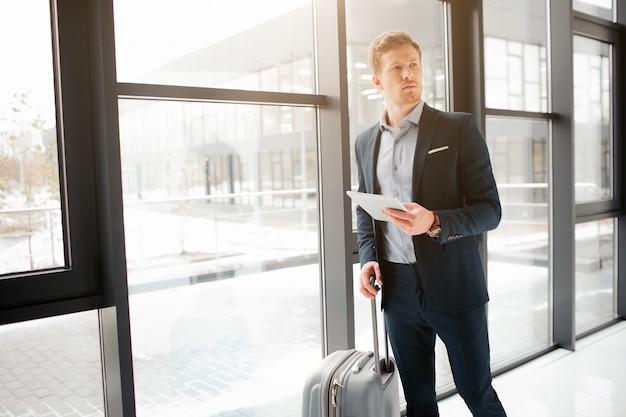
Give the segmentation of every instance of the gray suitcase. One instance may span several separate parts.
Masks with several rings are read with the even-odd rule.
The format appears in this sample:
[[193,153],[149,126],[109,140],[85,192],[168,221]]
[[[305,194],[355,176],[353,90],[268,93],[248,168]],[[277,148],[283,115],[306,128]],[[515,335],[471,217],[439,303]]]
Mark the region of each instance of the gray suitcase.
[[374,333],[374,352],[366,352],[353,349],[336,351],[324,358],[319,365],[315,367],[306,380],[303,392],[302,417],[400,417],[398,374],[394,360],[389,358],[387,336],[385,330],[385,358],[381,361],[378,346],[378,333],[376,315],[376,301],[372,299],[372,317]]

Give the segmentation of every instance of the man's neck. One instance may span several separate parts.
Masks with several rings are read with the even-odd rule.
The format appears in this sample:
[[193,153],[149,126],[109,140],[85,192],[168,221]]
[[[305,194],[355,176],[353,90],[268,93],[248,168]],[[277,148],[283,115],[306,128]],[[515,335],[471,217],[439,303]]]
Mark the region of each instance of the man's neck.
[[407,105],[403,105],[387,107],[386,116],[387,122],[391,128],[395,131],[399,131],[399,123],[403,120],[415,109],[419,102],[413,104]]

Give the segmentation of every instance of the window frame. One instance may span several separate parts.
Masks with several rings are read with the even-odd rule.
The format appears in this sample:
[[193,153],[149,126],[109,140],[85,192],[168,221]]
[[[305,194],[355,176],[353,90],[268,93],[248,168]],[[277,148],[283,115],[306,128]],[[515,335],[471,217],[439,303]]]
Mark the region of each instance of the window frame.
[[95,39],[92,22],[84,16],[90,12],[87,5],[50,1],[50,14],[57,127],[58,158],[65,261],[64,267],[5,274],[0,281],[0,293],[4,295],[0,301],[0,324],[101,307],[107,304],[104,290],[105,286],[99,267],[100,259],[99,246],[101,213],[98,207],[96,141],[90,139],[98,136],[95,115],[102,110],[98,108],[98,90],[93,88],[97,81],[96,66],[93,43]]
[[623,169],[622,165],[623,144],[621,139],[623,135],[623,124],[622,119],[618,114],[623,105],[623,99],[620,93],[624,89],[622,77],[616,76],[623,73],[624,68],[620,45],[620,31],[617,24],[605,21],[599,18],[574,11],[572,23],[572,36],[580,36],[609,44],[611,48],[611,79],[614,84],[612,94],[612,127],[613,153],[612,157],[613,181],[613,197],[610,199],[579,203],[575,204],[576,224],[596,219],[609,217],[623,211],[622,201],[623,197]]

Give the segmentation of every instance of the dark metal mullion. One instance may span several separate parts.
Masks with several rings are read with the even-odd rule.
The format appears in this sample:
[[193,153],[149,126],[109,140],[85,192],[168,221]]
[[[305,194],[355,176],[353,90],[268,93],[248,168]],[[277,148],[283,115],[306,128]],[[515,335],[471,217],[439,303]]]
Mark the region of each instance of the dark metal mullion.
[[[576,222],[580,223],[582,218],[586,218],[594,216],[597,217],[609,217],[610,215],[624,211],[617,196],[615,199],[603,200],[585,203],[580,203],[575,205]],[[617,163],[619,157],[615,156],[614,159],[614,163]]]
[[485,113],[486,116],[492,116],[514,118],[534,119],[539,120],[554,120],[558,119],[559,115],[555,113],[549,113],[533,112],[513,110],[486,108]]
[[624,215],[624,210],[612,210],[608,208],[605,210],[597,213],[593,213],[587,214],[580,216],[577,213],[575,223],[577,224],[581,224],[594,221],[597,221],[610,218],[617,218]]
[[593,34],[599,30],[602,31],[606,30],[615,32],[616,34],[622,29],[618,23],[612,22],[602,18],[584,13],[576,10],[572,11],[572,15],[574,22],[574,31],[577,32],[582,29],[581,33]]
[[119,98],[192,101],[230,103],[299,106],[324,106],[327,102],[326,97],[319,95],[276,92],[196,87],[130,83],[117,83],[117,93]]
[[574,165],[573,120],[573,45],[570,1],[565,0],[549,0],[549,59],[552,112],[557,113],[560,117],[552,122],[551,158],[552,162],[551,212],[551,250],[553,333],[553,341],[563,348],[574,350],[575,346],[575,270],[574,265],[575,251]]
[[[626,140],[626,131],[623,120],[626,120],[626,111],[625,100],[623,98],[626,94],[626,83],[621,75],[626,68],[626,53],[624,50],[626,43],[626,30],[623,29],[626,24],[626,7],[618,7],[621,5],[617,5],[617,20],[621,27],[619,39],[615,49],[616,59],[616,75],[615,80],[616,84],[615,103],[616,108],[614,113],[616,117],[617,124],[615,132],[616,138],[616,152],[619,159],[617,162],[620,169],[618,178],[620,182],[617,186],[620,194],[619,199],[622,210],[624,207],[626,196],[626,191],[624,188],[626,181],[624,177],[626,171],[623,167],[626,156],[626,147],[624,143]],[[617,313],[624,318],[626,315],[626,250],[622,249],[626,247],[626,217],[622,215],[617,220],[618,249],[617,254]]]
[[89,2],[79,2],[86,8],[89,25],[90,65],[94,131],[93,140],[95,148],[94,163],[98,210],[97,222],[99,233],[92,239],[97,239],[103,288],[104,305],[98,310],[105,416],[133,417],[136,413],[131,341],[125,245],[118,112],[118,100],[115,89],[116,81],[115,46],[112,0],[98,0]]
[[482,7],[482,0],[465,0],[461,1],[452,1],[448,2],[450,34],[450,51],[451,107],[451,111],[463,111],[472,113],[476,116],[483,131],[484,125],[485,100],[484,95],[484,72]]
[[54,80],[56,125],[57,143],[58,176],[59,180],[60,201],[62,216],[63,237],[64,247],[63,253],[65,257],[64,264],[65,269],[71,267],[71,251],[68,214],[69,210],[68,205],[68,193],[67,189],[64,128],[62,97],[62,87],[60,79],[61,69],[59,57],[60,52],[59,41],[58,14],[57,0],[50,1],[51,21],[51,31]]
[[313,2],[314,8],[317,75],[317,92],[329,100],[319,111],[317,143],[318,147],[319,220],[320,238],[321,311],[323,340],[322,345],[323,355],[342,349],[355,347],[352,242],[352,219],[351,204],[344,192],[350,188],[350,159],[348,105],[346,31],[344,0],[318,0]]

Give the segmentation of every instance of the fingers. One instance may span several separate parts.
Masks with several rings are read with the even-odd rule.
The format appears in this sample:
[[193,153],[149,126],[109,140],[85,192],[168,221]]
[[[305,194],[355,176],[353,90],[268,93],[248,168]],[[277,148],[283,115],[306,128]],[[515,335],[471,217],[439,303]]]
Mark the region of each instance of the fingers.
[[392,222],[408,235],[410,236],[423,234],[429,229],[433,222],[434,216],[431,211],[416,203],[404,203],[404,206],[407,208],[408,212],[404,212],[400,210],[390,209],[383,210],[383,214]]
[[377,262],[370,262],[364,265],[360,273],[360,291],[365,297],[370,299],[375,298],[382,284],[382,278],[380,272],[379,266]]

